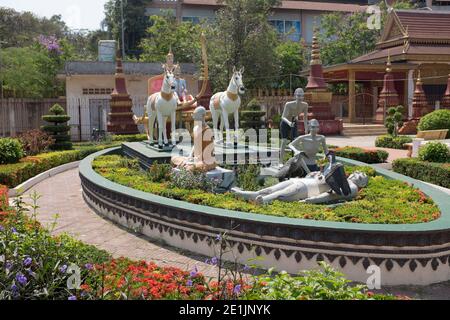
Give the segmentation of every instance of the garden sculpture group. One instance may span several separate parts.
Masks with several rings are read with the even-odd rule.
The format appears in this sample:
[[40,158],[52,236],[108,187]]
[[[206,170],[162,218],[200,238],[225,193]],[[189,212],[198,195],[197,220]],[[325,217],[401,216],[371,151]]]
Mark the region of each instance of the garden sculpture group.
[[294,93],[296,100],[294,101],[287,102],[284,108],[280,124],[281,138],[280,159],[280,163],[283,163],[284,160],[287,142],[290,135],[291,141],[296,139],[298,135],[298,130],[297,123],[299,115],[303,113],[304,126],[306,135],[308,132],[308,104],[304,100],[304,92],[302,88],[297,88]]

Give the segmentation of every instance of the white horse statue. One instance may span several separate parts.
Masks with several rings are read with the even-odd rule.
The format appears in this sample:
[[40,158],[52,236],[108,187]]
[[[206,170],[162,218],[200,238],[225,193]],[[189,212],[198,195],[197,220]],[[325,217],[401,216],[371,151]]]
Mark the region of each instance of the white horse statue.
[[[241,103],[241,99],[239,95],[245,94],[245,88],[243,84],[243,78],[244,68],[238,71],[233,67],[233,75],[226,92],[215,93],[212,97],[210,103],[210,109],[213,121],[213,126],[215,138],[217,142],[223,141],[223,130],[225,125],[226,133],[226,140],[227,144],[232,144],[229,120],[229,115],[233,113],[235,124],[235,141],[237,142],[239,138],[238,134],[239,128],[239,110]],[[219,120],[221,120],[220,125],[220,131],[219,128]]]
[[172,145],[176,144],[175,132],[176,118],[176,113],[178,105],[178,97],[175,92],[176,88],[175,82],[174,69],[168,69],[167,66],[163,65],[164,71],[164,78],[161,91],[153,94],[149,97],[145,108],[148,115],[148,132],[150,143],[153,143],[153,133],[155,121],[156,119],[158,122],[158,144],[161,148],[163,144],[167,145],[169,144],[166,126],[168,116],[171,120],[171,131],[172,135],[171,140]]

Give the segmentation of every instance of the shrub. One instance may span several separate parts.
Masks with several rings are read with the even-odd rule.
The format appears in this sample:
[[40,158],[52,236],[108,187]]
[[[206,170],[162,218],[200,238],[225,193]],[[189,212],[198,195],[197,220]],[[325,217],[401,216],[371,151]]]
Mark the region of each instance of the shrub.
[[135,142],[146,141],[147,139],[147,135],[145,134],[136,134],[134,135],[112,135],[112,141],[115,142]]
[[70,116],[66,115],[64,110],[59,104],[55,104],[49,111],[51,115],[46,115],[41,118],[45,121],[51,123],[50,125],[44,125],[42,128],[43,130],[51,135],[54,141],[53,145],[50,145],[50,149],[55,150],[68,150],[72,149],[72,144],[70,141],[70,134],[69,136],[70,127],[66,123],[70,120]]
[[111,146],[101,145],[99,146],[94,146],[84,147],[77,150],[70,150],[46,153],[40,154],[36,156],[23,158],[19,163],[0,165],[0,184],[3,184],[11,188],[13,188],[25,181],[41,173],[58,166],[83,159],[88,155],[104,149]]
[[0,185],[0,212],[3,212],[9,205],[8,193],[8,189],[6,186]]
[[159,161],[155,161],[150,167],[148,171],[148,176],[150,181],[157,182],[171,181],[170,180],[171,174],[172,172],[172,168],[170,164],[161,164],[157,162]]
[[274,274],[270,270],[268,274],[255,277],[254,286],[244,294],[244,299],[255,300],[345,300],[396,299],[392,296],[375,295],[371,292],[367,291],[367,287],[360,285],[351,285],[351,281],[344,278],[344,275],[336,271],[330,266],[324,262],[319,262],[320,270],[310,270],[296,276],[292,276],[285,272]]
[[446,188],[450,188],[450,163],[436,163],[424,161],[414,158],[405,158],[403,159],[398,159],[393,162],[393,170],[398,173],[420,180],[435,184]]
[[442,163],[448,162],[450,159],[450,152],[446,144],[438,142],[429,142],[420,148],[419,153],[419,159],[423,161],[435,162]]
[[258,178],[260,174],[260,169],[258,165],[250,164],[252,165],[247,165],[239,166],[236,171],[237,175],[237,185],[241,188],[245,190],[251,191],[255,191],[260,189],[262,185],[262,181]]
[[449,129],[449,132],[447,134],[447,138],[450,138],[450,110],[446,109],[440,109],[442,110],[437,110],[430,113],[422,117],[418,125],[418,130],[422,131],[429,130]]
[[24,155],[23,147],[19,140],[10,138],[1,138],[0,141],[0,164],[8,164],[17,163]]
[[382,150],[365,149],[356,147],[345,147],[334,149],[336,156],[355,160],[370,164],[375,163],[382,163],[386,161],[389,155],[386,151]]
[[19,136],[19,138],[23,146],[25,152],[27,156],[33,156],[43,152],[47,150],[49,146],[50,146],[56,141],[46,133],[40,130],[36,129],[32,130],[26,132]]
[[395,137],[398,135],[398,130],[403,124],[402,120],[403,118],[403,110],[404,110],[403,106],[396,106],[398,107],[393,107],[389,108],[387,112],[387,116],[385,120],[385,127],[386,127],[389,134]]
[[219,185],[219,181],[214,181],[206,176],[206,174],[202,172],[193,171],[189,171],[183,168],[182,168],[177,171],[173,171],[170,178],[169,187],[173,188],[201,190],[205,191],[210,192],[214,191]]
[[406,149],[405,145],[404,144],[412,142],[412,138],[408,136],[398,136],[394,137],[390,135],[383,135],[385,136],[380,136],[376,138],[375,145],[376,147],[383,148],[402,149]]

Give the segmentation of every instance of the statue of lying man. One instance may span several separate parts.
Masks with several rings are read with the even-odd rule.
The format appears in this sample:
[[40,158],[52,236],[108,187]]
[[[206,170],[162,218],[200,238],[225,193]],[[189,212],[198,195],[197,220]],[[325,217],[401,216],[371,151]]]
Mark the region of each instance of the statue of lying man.
[[333,164],[324,173],[318,172],[313,172],[309,174],[304,178],[293,178],[256,192],[244,191],[238,188],[234,188],[230,190],[238,196],[248,200],[252,200],[259,204],[268,204],[276,200],[291,202],[297,201],[305,203],[317,204],[334,203],[341,201],[349,201],[357,197],[359,190],[367,186],[368,182],[368,176],[361,172],[355,172],[346,179],[342,164]]

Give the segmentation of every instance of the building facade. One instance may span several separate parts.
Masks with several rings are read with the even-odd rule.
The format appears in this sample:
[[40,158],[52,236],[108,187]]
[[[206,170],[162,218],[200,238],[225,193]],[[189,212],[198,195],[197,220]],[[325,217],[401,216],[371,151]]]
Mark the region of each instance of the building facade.
[[[365,10],[366,1],[362,0],[351,0],[333,1],[282,1],[281,6],[274,8],[272,15],[269,19],[270,22],[281,35],[287,34],[288,39],[299,41],[302,37],[308,43],[312,42],[314,23],[319,24],[321,15],[332,12],[355,12]],[[176,17],[178,21],[189,21],[195,23],[199,23],[203,21],[213,22],[217,12],[222,6],[215,0],[154,0],[149,3],[147,10],[147,15],[160,15],[166,12],[170,12]]]

